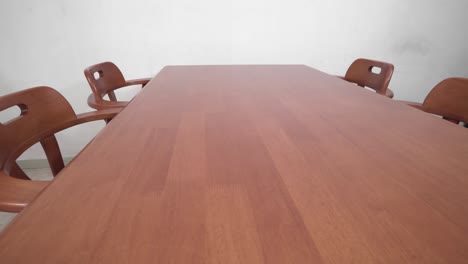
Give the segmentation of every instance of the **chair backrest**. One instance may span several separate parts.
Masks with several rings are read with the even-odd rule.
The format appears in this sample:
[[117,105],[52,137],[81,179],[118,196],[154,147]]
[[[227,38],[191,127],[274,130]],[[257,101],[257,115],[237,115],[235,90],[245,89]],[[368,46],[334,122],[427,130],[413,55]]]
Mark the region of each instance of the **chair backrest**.
[[[76,115],[69,103],[59,92],[49,87],[36,87],[5,95],[0,97],[0,112],[13,107],[19,107],[20,111],[20,115],[4,123],[0,123],[0,170],[8,175],[23,178],[22,171],[18,171],[16,160],[24,151],[34,144],[43,140],[45,132],[58,126],[66,121],[76,119]],[[49,136],[47,140],[42,143],[45,151],[54,148],[55,138],[52,134],[52,138]],[[49,163],[51,162],[48,154]]]
[[387,89],[393,74],[394,68],[393,64],[372,60],[360,58],[354,61],[350,66],[347,71],[345,76],[345,80],[355,83],[362,87],[366,87],[370,88],[374,90],[380,94],[385,95]]
[[89,67],[84,70],[85,76],[91,88],[97,102],[102,101],[103,97],[107,94],[112,102],[117,100],[115,95],[114,90],[125,86],[126,82],[124,77],[120,70],[114,63],[110,62],[103,62]]
[[422,106],[424,111],[441,116],[455,123],[463,122],[468,124],[468,78],[448,78],[437,84],[429,93],[425,99]]

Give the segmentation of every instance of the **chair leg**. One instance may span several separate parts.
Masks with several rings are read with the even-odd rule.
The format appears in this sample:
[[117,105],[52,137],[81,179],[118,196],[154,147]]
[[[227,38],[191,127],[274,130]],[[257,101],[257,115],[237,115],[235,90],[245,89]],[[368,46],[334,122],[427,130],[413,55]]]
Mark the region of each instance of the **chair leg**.
[[55,176],[64,168],[64,163],[56,137],[53,135],[51,135],[40,142],[44,150],[48,160],[51,169],[54,177]]
[[9,176],[10,175],[13,177],[20,179],[31,180],[17,164],[16,162],[15,162],[9,172]]
[[443,119],[456,124],[459,124],[459,120],[452,119],[447,117],[443,117]]

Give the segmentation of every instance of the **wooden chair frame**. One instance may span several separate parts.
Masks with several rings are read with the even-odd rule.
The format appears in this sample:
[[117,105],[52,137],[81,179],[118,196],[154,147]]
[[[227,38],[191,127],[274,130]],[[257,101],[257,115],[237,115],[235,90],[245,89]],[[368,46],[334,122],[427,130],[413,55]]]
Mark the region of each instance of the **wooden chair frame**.
[[429,93],[422,104],[420,103],[404,101],[400,101],[420,110],[433,114],[441,116],[446,120],[456,124],[462,122],[466,124],[468,123],[468,78],[451,77],[443,80],[436,85]]
[[[93,108],[99,110],[114,108],[124,108],[129,103],[126,101],[117,101],[117,99],[114,91],[121,88],[134,85],[141,85],[142,89],[151,79],[147,78],[130,80],[126,80],[118,67],[113,62],[103,62],[89,67],[84,70],[84,74],[91,88],[92,93],[88,98],[88,105]],[[103,98],[108,94],[109,100]]]
[[[389,63],[361,58],[359,58],[352,63],[348,69],[344,77],[340,76],[338,77],[349,82],[355,83],[359,86],[363,87],[367,87],[374,90],[377,93],[392,98],[395,96],[392,90],[388,88],[390,82],[394,71],[394,65]],[[380,68],[380,73],[373,73],[373,68]]]
[[55,133],[77,125],[92,121],[112,119],[118,113],[118,109],[111,109],[89,112],[76,115],[69,103],[60,93],[49,87],[42,86],[32,88],[6,95],[0,97],[0,111],[16,106],[20,108],[21,112],[19,116],[5,123],[0,123],[0,211],[13,212],[19,212],[47,186],[48,181],[32,181],[16,163],[16,159],[25,151],[39,141],[44,150],[54,177],[65,167]]

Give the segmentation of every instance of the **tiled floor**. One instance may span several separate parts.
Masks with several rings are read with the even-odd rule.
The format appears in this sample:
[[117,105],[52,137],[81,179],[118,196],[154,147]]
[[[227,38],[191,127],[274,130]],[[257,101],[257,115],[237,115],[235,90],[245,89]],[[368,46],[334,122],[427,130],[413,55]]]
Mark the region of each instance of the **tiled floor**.
[[[39,169],[26,169],[24,170],[27,175],[34,180],[50,180],[52,179],[52,175],[49,168],[41,168]],[[17,215],[14,213],[8,213],[0,212],[0,231],[4,229],[14,218]]]

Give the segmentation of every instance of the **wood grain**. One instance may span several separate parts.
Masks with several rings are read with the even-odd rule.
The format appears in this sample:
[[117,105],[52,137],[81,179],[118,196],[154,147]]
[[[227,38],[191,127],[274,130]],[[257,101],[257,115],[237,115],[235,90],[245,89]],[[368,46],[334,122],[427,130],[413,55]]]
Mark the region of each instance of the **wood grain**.
[[468,253],[468,131],[463,128],[305,66],[174,66],[164,68],[104,130],[56,178],[48,187],[0,236],[0,262],[5,263],[397,263],[467,263]]
[[[394,97],[393,91],[388,88],[390,82],[394,71],[394,65],[390,63],[379,61],[361,58],[359,58],[352,63],[349,67],[344,77],[339,77],[345,80],[350,82],[355,83],[359,86],[369,88],[376,91],[376,93],[384,95],[390,98]],[[380,72],[376,73],[372,70],[375,68],[380,69]]]
[[[134,85],[141,85],[142,89],[150,80],[149,78],[136,79],[132,80],[126,80],[118,67],[113,62],[103,62],[88,67],[84,70],[84,74],[90,86],[92,93],[88,98],[88,105],[92,108],[99,110],[118,108],[123,108],[129,103],[125,101],[117,101],[115,90]],[[109,101],[104,98],[107,94]]]
[[441,116],[446,120],[458,124],[464,121],[465,127],[468,122],[468,78],[463,78],[452,77],[443,80],[436,85],[429,93],[422,104],[413,102],[400,101],[411,106],[429,113]]
[[76,114],[66,99],[58,92],[52,88],[43,86],[26,89],[9,94],[0,96],[0,112],[15,105],[21,110],[20,114],[8,122],[0,123],[0,211],[13,212],[19,212],[43,190],[48,182],[33,182],[18,165],[16,161],[24,152],[36,143],[40,143],[44,151],[54,176],[58,174],[64,167],[63,158],[55,134],[68,128],[88,122],[112,118],[118,113],[120,109],[110,109]]

